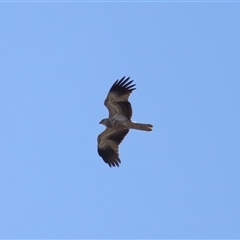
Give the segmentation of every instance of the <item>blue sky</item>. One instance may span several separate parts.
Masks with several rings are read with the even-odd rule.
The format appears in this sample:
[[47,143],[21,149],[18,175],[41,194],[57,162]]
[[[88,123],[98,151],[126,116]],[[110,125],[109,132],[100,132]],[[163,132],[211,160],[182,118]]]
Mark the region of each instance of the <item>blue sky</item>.
[[[240,95],[240,3],[59,3],[33,3],[0,3],[0,123],[1,127],[0,142],[0,238],[240,238],[240,115],[239,111]],[[120,146],[121,167],[109,168],[97,154],[96,138],[105,128],[97,123],[109,114],[103,103],[109,89],[115,80],[124,76],[131,76],[138,88],[130,97],[133,108],[133,120],[153,124],[154,132],[131,131]]]

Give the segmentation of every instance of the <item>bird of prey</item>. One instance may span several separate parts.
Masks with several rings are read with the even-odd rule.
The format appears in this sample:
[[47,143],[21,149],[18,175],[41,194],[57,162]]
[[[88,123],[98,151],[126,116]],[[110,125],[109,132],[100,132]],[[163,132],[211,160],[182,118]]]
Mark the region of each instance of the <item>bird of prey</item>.
[[119,156],[118,147],[124,138],[128,133],[129,129],[133,129],[145,131],[152,131],[152,125],[150,124],[136,123],[131,121],[132,114],[132,110],[131,103],[127,100],[134,89],[135,91],[135,84],[132,84],[133,80],[129,80],[130,77],[127,78],[123,77],[123,78],[116,80],[110,89],[106,98],[104,104],[107,108],[109,112],[109,117],[101,120],[99,123],[105,125],[106,129],[99,135],[97,139],[98,143],[98,154],[103,158],[104,162],[108,164],[111,167],[119,166],[121,162]]

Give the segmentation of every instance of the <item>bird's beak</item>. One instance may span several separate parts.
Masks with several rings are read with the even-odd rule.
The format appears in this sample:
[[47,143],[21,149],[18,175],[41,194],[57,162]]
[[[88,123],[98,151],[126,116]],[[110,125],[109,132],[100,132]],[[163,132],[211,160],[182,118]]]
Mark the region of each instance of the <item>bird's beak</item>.
[[101,121],[98,123],[101,124]]

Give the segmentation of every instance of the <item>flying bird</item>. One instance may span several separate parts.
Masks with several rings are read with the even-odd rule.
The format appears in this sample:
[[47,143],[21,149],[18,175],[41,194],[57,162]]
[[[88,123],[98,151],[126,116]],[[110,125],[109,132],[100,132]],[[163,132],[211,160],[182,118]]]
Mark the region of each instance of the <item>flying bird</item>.
[[107,108],[109,112],[109,117],[101,120],[98,124],[103,124],[107,128],[97,137],[98,145],[98,153],[107,164],[111,167],[119,166],[121,162],[119,155],[119,151],[118,147],[129,131],[129,129],[133,129],[145,131],[152,131],[153,126],[150,124],[136,123],[131,121],[132,113],[132,108],[131,104],[128,100],[130,95],[135,88],[134,88],[136,84],[132,84],[134,80],[130,80],[129,81],[130,77],[127,78],[123,77],[123,78],[116,80],[110,89],[106,98],[104,104]]

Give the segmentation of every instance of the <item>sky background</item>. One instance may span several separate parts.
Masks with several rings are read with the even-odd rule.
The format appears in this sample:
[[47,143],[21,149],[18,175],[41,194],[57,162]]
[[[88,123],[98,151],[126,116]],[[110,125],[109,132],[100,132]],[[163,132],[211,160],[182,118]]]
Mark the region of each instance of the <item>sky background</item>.
[[[240,39],[240,3],[72,3],[33,3],[0,3],[0,238],[240,238]],[[133,121],[154,124],[153,132],[130,131],[120,146],[120,155],[122,162],[119,168],[110,168],[97,154],[96,138],[105,128],[98,122],[109,115],[103,103],[109,89],[115,80],[129,75],[137,86],[130,98],[133,108]]]

